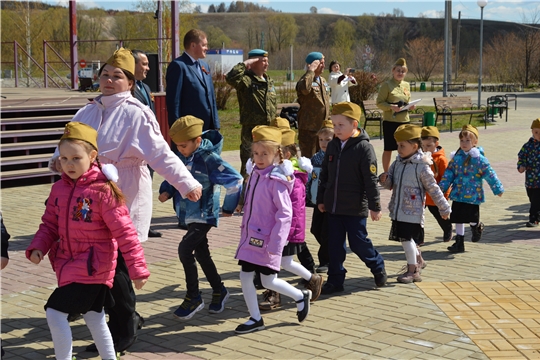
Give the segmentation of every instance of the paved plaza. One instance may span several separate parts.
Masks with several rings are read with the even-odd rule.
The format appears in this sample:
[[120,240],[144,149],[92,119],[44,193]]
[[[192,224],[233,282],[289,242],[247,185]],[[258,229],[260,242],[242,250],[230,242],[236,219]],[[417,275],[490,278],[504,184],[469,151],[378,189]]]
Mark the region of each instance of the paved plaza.
[[[405,255],[400,244],[387,240],[391,222],[386,207],[390,197],[390,191],[380,190],[385,214],[380,222],[368,222],[369,236],[384,257],[389,278],[387,286],[377,289],[367,267],[353,254],[348,254],[345,265],[348,270],[344,292],[331,296],[322,296],[314,303],[307,321],[297,324],[295,303],[284,297],[282,309],[263,313],[266,330],[238,336],[233,330],[249,317],[241,291],[238,266],[234,256],[240,233],[241,217],[221,218],[219,227],[211,230],[209,236],[213,258],[231,295],[224,312],[210,315],[207,309],[211,299],[211,288],[201,272],[201,288],[206,307],[187,322],[175,319],[172,313],[182,302],[185,292],[184,274],[177,253],[178,244],[185,232],[178,229],[171,202],[159,203],[155,195],[152,227],[163,233],[163,238],[152,238],[143,244],[151,276],[143,290],[137,291],[137,308],[146,321],[137,341],[122,358],[126,360],[143,359],[401,359],[540,359],[540,228],[526,228],[529,204],[524,187],[524,175],[516,171],[517,152],[530,136],[530,122],[540,116],[540,93],[518,93],[518,109],[511,108],[508,122],[498,118],[496,123],[486,129],[481,128],[479,142],[506,189],[502,198],[494,196],[486,185],[486,203],[481,206],[481,219],[486,226],[481,242],[472,243],[470,229],[466,229],[466,253],[450,254],[442,240],[442,232],[431,214],[426,214],[426,244],[421,248],[428,265],[422,272],[422,283],[398,284],[395,275],[405,263]],[[47,259],[37,266],[25,259],[24,252],[38,226],[51,185],[2,189],[1,198],[5,224],[12,237],[10,241],[10,264],[1,272],[1,336],[7,359],[53,359],[54,352],[43,306],[57,284]],[[98,359],[97,355],[83,351],[93,340],[82,319],[72,324],[75,356],[79,359]],[[441,133],[441,143],[447,154],[459,147],[458,131]],[[239,169],[240,163],[238,150],[223,153],[224,158]],[[423,99],[420,105],[431,105],[433,97],[441,93],[414,94]],[[319,245],[309,233],[306,240],[312,253],[316,254]],[[298,286],[298,277],[282,271],[279,276]],[[382,140],[372,139],[378,158],[382,156]],[[154,176],[156,194],[162,177]],[[307,219],[309,228],[312,210],[308,208]],[[468,93],[474,100],[476,92]]]

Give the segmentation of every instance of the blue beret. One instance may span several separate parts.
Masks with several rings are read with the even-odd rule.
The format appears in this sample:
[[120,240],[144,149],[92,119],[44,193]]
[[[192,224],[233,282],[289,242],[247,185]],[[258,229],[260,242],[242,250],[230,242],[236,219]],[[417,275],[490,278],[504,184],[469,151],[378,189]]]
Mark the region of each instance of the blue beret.
[[324,57],[322,53],[320,52],[310,52],[306,58],[306,63],[309,64],[316,60],[322,60]]
[[268,52],[262,49],[252,49],[248,54],[248,58],[257,57],[261,56],[264,57],[268,57]]

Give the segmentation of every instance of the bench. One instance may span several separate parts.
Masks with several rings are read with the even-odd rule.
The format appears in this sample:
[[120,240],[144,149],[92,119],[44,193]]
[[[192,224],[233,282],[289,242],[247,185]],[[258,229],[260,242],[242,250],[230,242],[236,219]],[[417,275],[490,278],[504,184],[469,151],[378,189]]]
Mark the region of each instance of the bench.
[[515,94],[505,94],[506,101],[509,102],[513,101],[515,106],[515,110],[517,110],[517,95]]
[[[447,91],[466,91],[466,81],[461,82],[463,83],[456,83],[448,82],[447,85]],[[444,82],[437,82],[431,81],[431,91],[435,91],[435,87],[442,87],[444,86]]]
[[43,167],[39,168],[33,168],[20,170],[2,171],[1,174],[1,181],[10,180],[14,180],[30,178],[47,176],[50,178],[50,182],[53,183],[55,180],[56,174],[51,172],[48,167]]
[[[384,138],[383,137],[382,123],[383,119],[382,111],[377,106],[375,100],[365,100],[360,103],[362,109],[362,113],[365,119],[364,124],[364,129],[365,131],[369,122],[378,122],[380,131],[380,139]],[[425,110],[421,108],[416,108],[415,110],[409,113],[409,117],[411,120],[415,119],[419,119],[423,120]]]
[[362,112],[365,118],[364,127],[363,127],[365,131],[369,122],[378,122],[380,131],[380,139],[384,138],[383,137],[383,132],[382,125],[383,117],[382,112],[377,106],[375,100],[366,100],[359,102],[362,109]]
[[46,153],[44,154],[23,155],[21,156],[13,156],[2,159],[2,166],[7,166],[23,164],[34,164],[32,163],[38,164],[38,167],[42,167],[41,165],[49,162],[53,155],[53,153]]
[[472,119],[472,115],[479,114],[483,115],[484,117],[485,128],[487,128],[486,109],[482,108],[479,109],[477,105],[472,103],[470,96],[458,96],[454,97],[445,97],[433,98],[436,111],[436,115],[435,126],[439,116],[450,116],[450,133],[453,129],[452,120],[453,122],[453,116],[460,115],[470,115],[469,124],[471,123]]
[[501,95],[496,95],[498,96],[493,96],[488,98],[487,101],[487,113],[486,117],[490,116],[491,117],[491,121],[494,122],[494,118],[495,112],[498,112],[501,118],[502,118],[502,111],[503,113],[505,109],[506,111],[506,123],[508,120],[508,102],[506,97]]

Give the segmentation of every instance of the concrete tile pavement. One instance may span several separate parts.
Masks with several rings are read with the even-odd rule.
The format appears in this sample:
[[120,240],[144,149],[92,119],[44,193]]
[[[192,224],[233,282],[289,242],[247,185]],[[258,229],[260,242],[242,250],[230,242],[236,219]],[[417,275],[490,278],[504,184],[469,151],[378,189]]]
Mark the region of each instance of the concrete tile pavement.
[[[508,123],[499,121],[486,130],[480,129],[480,142],[506,189],[502,198],[495,197],[486,187],[486,203],[481,206],[481,218],[487,227],[481,242],[471,244],[468,228],[465,254],[452,255],[446,251],[447,243],[442,243],[442,233],[430,213],[426,215],[426,244],[422,249],[429,266],[423,271],[423,282],[409,285],[397,284],[392,276],[387,287],[376,289],[370,272],[355,255],[350,253],[345,264],[348,271],[344,292],[333,297],[323,296],[315,303],[307,320],[300,326],[296,320],[294,303],[286,302],[281,310],[263,314],[267,330],[239,336],[234,334],[233,329],[248,317],[238,277],[238,266],[234,258],[241,220],[239,216],[221,219],[219,228],[211,230],[209,238],[213,257],[232,296],[222,314],[210,315],[205,308],[186,323],[173,319],[172,312],[183,300],[185,283],[176,248],[185,231],[177,229],[171,203],[162,204],[155,200],[153,227],[165,233],[162,239],[151,239],[143,244],[152,275],[146,287],[138,293],[138,310],[146,319],[145,327],[140,331],[139,340],[122,359],[238,359],[245,358],[300,359],[304,358],[359,359],[495,359],[500,357],[530,359],[539,358],[540,328],[540,266],[537,255],[540,248],[540,229],[526,229],[528,202],[523,185],[523,176],[515,170],[516,154],[530,136],[529,123],[539,115],[540,94],[520,96],[517,111],[510,110]],[[8,359],[36,359],[53,358],[52,343],[42,308],[57,283],[47,261],[36,267],[24,258],[24,250],[38,227],[50,185],[2,189],[2,208],[7,228],[12,235],[9,266],[2,271],[2,340]],[[384,257],[389,275],[395,274],[405,262],[402,248],[387,240],[391,220],[385,215],[380,222],[368,222],[370,237]],[[73,322],[74,351],[78,359],[97,359],[96,355],[84,352],[84,347],[92,341],[83,321]],[[458,132],[441,134],[441,142],[448,153],[458,147]],[[211,302],[211,289],[201,273],[201,289],[206,303]],[[239,152],[226,152],[223,157],[239,168]],[[306,241],[315,255],[318,243],[309,234]],[[382,153],[382,141],[374,138],[373,143],[379,159]],[[299,279],[284,271],[280,276],[296,285]],[[382,190],[383,204],[388,202],[391,193]],[[153,187],[159,188],[160,177],[156,176]],[[310,224],[311,212],[309,208],[307,217]]]

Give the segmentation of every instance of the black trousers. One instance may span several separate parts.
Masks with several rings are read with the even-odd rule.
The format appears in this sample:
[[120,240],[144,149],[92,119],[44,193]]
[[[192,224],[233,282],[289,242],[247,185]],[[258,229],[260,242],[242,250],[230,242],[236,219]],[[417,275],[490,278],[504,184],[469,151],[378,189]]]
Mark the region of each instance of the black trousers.
[[195,260],[199,263],[214,292],[220,292],[222,285],[221,278],[211,257],[208,244],[207,233],[213,226],[209,224],[197,223],[192,223],[188,225],[188,230],[178,247],[178,254],[181,262],[184,268],[185,276],[186,280],[187,296],[193,298],[199,296],[199,286],[197,266]]
[[321,213],[316,205],[313,211],[311,227],[310,232],[313,234],[320,246],[318,252],[318,259],[320,265],[328,265],[330,260],[329,261],[328,238],[328,217],[327,213]]
[[302,266],[303,266],[309,271],[312,273],[316,272],[315,271],[315,263],[311,253],[310,252],[308,248],[306,243],[305,242],[300,244],[300,250],[297,254],[297,256]]
[[529,213],[529,221],[533,223],[539,221],[540,221],[540,188],[526,188],[527,194],[531,203]]
[[438,207],[433,205],[428,205],[427,207],[431,213],[435,218],[443,231],[444,235],[443,235],[445,240],[446,239],[450,237],[452,233],[452,223],[449,218],[445,220],[441,216]]
[[112,335],[114,342],[118,342],[120,338],[128,338],[134,336],[134,329],[136,329],[134,322],[139,320],[135,317],[136,298],[126,263],[120,251],[118,251],[118,256],[116,270],[114,278],[114,283],[111,292],[115,302],[114,306],[107,309],[109,316],[109,320],[108,325]]

